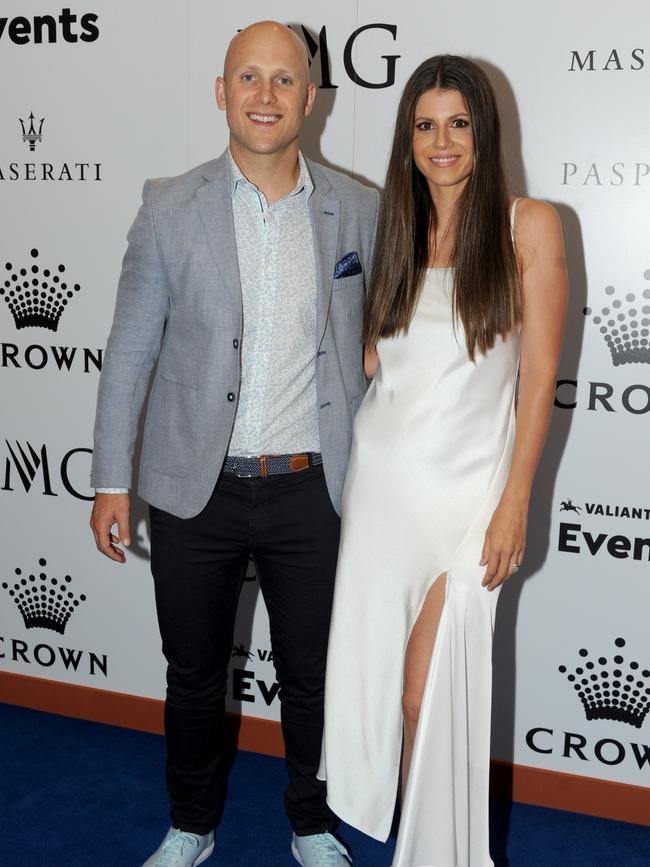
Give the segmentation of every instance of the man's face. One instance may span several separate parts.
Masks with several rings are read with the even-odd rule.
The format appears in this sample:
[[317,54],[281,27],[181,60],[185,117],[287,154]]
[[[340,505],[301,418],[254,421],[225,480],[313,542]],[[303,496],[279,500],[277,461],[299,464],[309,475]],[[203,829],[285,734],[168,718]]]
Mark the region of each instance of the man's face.
[[262,24],[249,28],[234,39],[227,54],[224,75],[216,80],[216,96],[219,109],[225,110],[231,135],[231,147],[236,151],[259,155],[281,153],[297,141],[304,118],[311,112],[315,95],[315,86],[309,82],[306,58],[302,45],[294,34],[280,25]]

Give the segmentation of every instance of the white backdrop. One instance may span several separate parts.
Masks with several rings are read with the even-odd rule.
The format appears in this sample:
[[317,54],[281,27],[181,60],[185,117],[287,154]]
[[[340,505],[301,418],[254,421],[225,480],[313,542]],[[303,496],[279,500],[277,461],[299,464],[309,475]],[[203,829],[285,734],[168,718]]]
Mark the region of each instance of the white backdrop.
[[[306,128],[303,148],[311,156],[381,186],[400,88],[416,65],[427,56],[446,51],[471,56],[486,69],[499,95],[513,192],[547,199],[557,207],[564,225],[571,281],[570,315],[552,428],[535,490],[525,567],[502,593],[496,634],[493,756],[520,764],[646,786],[650,774],[649,724],[632,712],[650,699],[650,649],[647,638],[650,513],[647,448],[650,416],[650,251],[648,241],[650,47],[643,41],[650,19],[644,0],[620,0],[616,15],[599,14],[588,0],[552,0],[531,9],[509,0],[424,6],[414,0],[319,4],[250,1],[245,8],[200,0],[184,4],[146,0],[60,7],[5,0],[0,21],[0,74],[4,83],[0,106],[0,350],[1,401],[0,472],[0,666],[7,671],[153,698],[164,696],[164,679],[148,564],[148,531],[144,504],[134,505],[135,543],[123,568],[97,555],[88,528],[90,450],[99,359],[110,325],[126,232],[137,209],[144,177],[177,174],[220,153],[227,140],[224,118],[214,107],[213,82],[235,30],[271,14],[310,38],[319,107]],[[229,705],[255,717],[280,718],[265,613],[253,581],[246,583],[235,638]],[[64,281],[68,300],[55,331],[13,316],[9,304],[35,288],[54,298]],[[23,618],[20,610],[36,593],[72,612],[63,633]],[[592,689],[593,707],[618,707],[613,719],[588,719],[575,686]],[[614,359],[605,338],[625,351]],[[30,112],[36,138],[30,151]]]

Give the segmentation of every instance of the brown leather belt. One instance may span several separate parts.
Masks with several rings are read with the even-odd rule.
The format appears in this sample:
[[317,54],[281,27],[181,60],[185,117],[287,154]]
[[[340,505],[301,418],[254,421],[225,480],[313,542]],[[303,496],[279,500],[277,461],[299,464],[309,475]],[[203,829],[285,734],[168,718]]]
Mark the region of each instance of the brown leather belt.
[[248,456],[227,456],[224,463],[223,472],[242,478],[264,477],[273,475],[297,472],[322,464],[322,453],[301,453],[299,454]]

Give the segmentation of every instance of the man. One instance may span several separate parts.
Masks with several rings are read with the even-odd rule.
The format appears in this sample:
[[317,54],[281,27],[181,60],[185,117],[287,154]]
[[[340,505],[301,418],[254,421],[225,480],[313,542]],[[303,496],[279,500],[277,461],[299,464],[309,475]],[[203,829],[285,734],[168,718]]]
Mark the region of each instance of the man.
[[289,777],[285,806],[293,828],[292,853],[304,867],[349,865],[346,850],[331,833],[336,820],[326,804],[324,784],[316,778],[321,747],[324,671],[338,542],[340,497],[350,446],[352,419],[365,391],[360,338],[362,311],[377,209],[377,194],[342,175],[305,159],[299,151],[299,132],[315,101],[305,47],[287,27],[269,21],[254,24],[232,39],[216,89],[217,106],[226,113],[230,136],[227,153],[176,178],[147,181],[142,206],[130,231],[99,391],[92,479],[97,494],[90,523],[100,552],[121,563],[129,543],[129,494],[136,429],[154,364],[158,364],[147,410],[138,491],[151,506],[151,562],[163,648],[168,664],[165,722],[172,827],[146,865],[197,865],[214,849],[214,827],[223,786],[221,726],[235,614],[243,572],[252,554],[269,616]]

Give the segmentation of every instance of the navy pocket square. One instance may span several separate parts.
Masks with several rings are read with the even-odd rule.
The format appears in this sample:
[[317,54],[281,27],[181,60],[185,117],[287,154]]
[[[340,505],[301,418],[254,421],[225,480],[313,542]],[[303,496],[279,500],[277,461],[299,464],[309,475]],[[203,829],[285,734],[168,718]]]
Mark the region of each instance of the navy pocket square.
[[341,258],[339,262],[336,264],[334,274],[334,279],[338,279],[353,276],[359,274],[363,271],[357,252],[352,251]]

